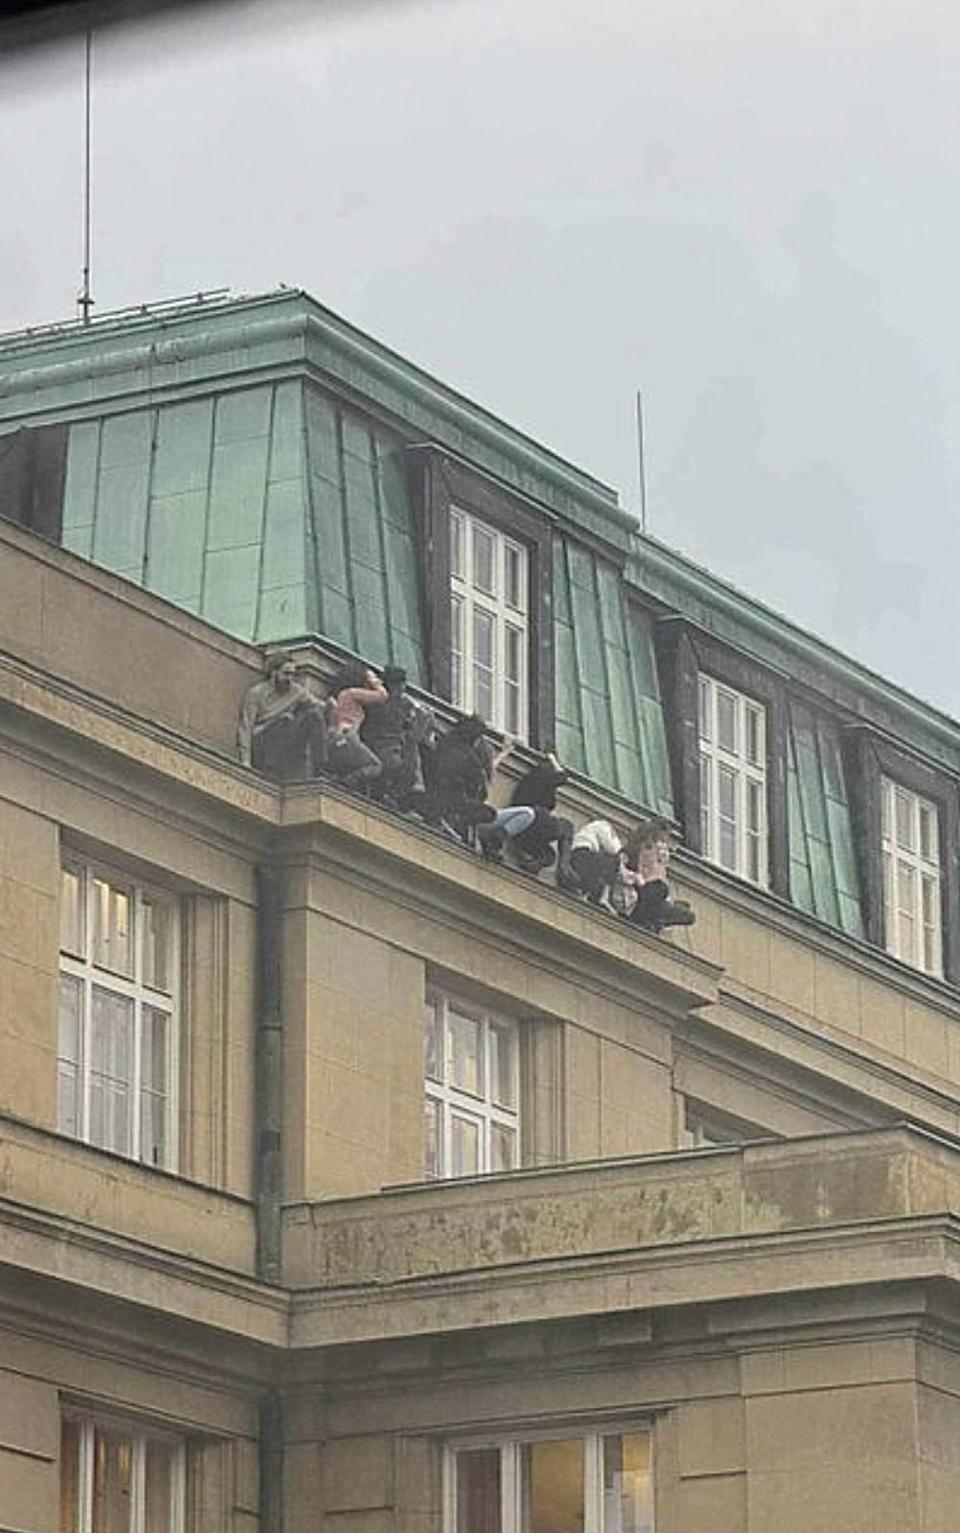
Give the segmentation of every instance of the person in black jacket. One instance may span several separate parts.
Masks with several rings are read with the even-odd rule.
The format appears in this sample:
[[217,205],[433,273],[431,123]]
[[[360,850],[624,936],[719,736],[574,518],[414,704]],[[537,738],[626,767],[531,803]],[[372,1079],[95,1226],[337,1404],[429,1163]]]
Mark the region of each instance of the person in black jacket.
[[568,858],[574,829],[570,821],[555,814],[558,788],[568,780],[569,773],[561,766],[555,755],[551,753],[526,773],[515,785],[511,798],[512,806],[531,806],[535,812],[534,821],[530,828],[514,839],[511,844],[519,865],[527,872],[537,873],[556,864],[559,884],[564,885],[569,879]]
[[496,754],[485,737],[486,725],[478,714],[459,719],[446,733],[438,734],[432,749],[423,754],[425,792],[411,796],[413,808],[428,824],[451,830],[468,845],[473,843],[476,828],[495,820],[495,810],[487,802],[488,789],[494,771],[506,751]]

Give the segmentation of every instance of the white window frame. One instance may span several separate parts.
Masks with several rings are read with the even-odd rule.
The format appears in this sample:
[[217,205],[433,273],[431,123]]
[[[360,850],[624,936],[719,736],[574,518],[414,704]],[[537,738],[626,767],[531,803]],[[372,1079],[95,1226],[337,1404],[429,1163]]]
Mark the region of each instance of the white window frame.
[[[60,951],[59,974],[80,983],[79,1053],[76,1097],[77,1123],[75,1132],[60,1122],[60,1078],[65,1061],[58,1042],[58,1128],[81,1141],[148,1166],[156,1164],[142,1156],[142,1071],[143,1013],[146,1006],[163,1014],[167,1019],[165,1157],[157,1168],[176,1172],[179,1160],[179,1083],[180,1047],[179,1002],[181,949],[181,911],[179,898],[168,891],[145,884],[123,870],[67,853],[62,859],[62,870],[79,877],[81,890],[82,954]],[[93,994],[95,987],[133,1002],[133,1060],[130,1081],[132,1123],[129,1150],[118,1150],[95,1141],[91,1135],[93,1006]],[[94,880],[100,878],[131,891],[133,924],[132,943],[134,957],[133,976],[126,976],[96,965],[93,952]],[[171,910],[170,946],[167,956],[170,974],[170,991],[159,990],[144,982],[142,932],[146,902],[161,901]]]
[[[479,712],[490,726],[525,741],[529,733],[529,589],[530,561],[526,546],[459,507],[450,508],[451,691],[453,704],[465,713]],[[489,623],[491,634],[491,664],[489,668],[489,698],[485,696],[480,672],[488,669],[481,662],[476,641],[477,623]],[[482,538],[491,545],[491,589],[485,589],[476,579],[476,551]],[[513,674],[508,674],[507,657],[509,647],[514,647]]]
[[915,968],[938,977],[943,975],[942,895],[943,881],[940,847],[940,814],[937,804],[886,776],[881,778],[882,820],[881,844],[885,945],[889,953]]
[[95,1437],[97,1433],[124,1435],[132,1440],[132,1483],[130,1533],[144,1533],[146,1450],[148,1442],[161,1443],[172,1449],[171,1498],[168,1533],[186,1533],[186,1444],[183,1438],[175,1434],[142,1426],[127,1419],[106,1414],[91,1414],[79,1409],[63,1411],[62,1420],[72,1422],[79,1429],[79,1454],[77,1526],[79,1533],[95,1533],[93,1518],[94,1468]]
[[619,1533],[617,1522],[606,1525],[603,1503],[603,1444],[606,1439],[645,1433],[649,1439],[651,1492],[654,1505],[654,1517],[648,1525],[648,1533],[655,1533],[656,1462],[653,1422],[647,1417],[639,1421],[628,1422],[616,1421],[586,1430],[582,1424],[571,1425],[561,1421],[550,1427],[519,1431],[508,1436],[502,1434],[475,1436],[445,1443],[443,1458],[443,1533],[464,1533],[457,1525],[457,1458],[460,1453],[476,1450],[499,1450],[501,1488],[500,1533],[525,1533],[523,1499],[522,1450],[526,1445],[541,1442],[580,1439],[584,1450],[584,1516],[583,1533]]
[[[769,816],[767,758],[767,712],[763,703],[737,690],[702,670],[698,677],[698,740],[700,779],[701,853],[706,860],[760,887],[769,887]],[[722,705],[732,712],[734,727],[732,742],[721,743],[719,718]],[[733,815],[722,815],[721,785],[724,780],[732,787]],[[724,827],[730,827],[733,856],[725,859],[721,854],[725,842]]]
[[[514,1164],[506,1170],[518,1169],[521,1161],[520,1112],[520,1033],[516,1022],[432,988],[427,993],[425,1011],[425,1114],[432,1105],[439,1117],[438,1146],[438,1166],[435,1172],[425,1169],[429,1179],[448,1180],[460,1175],[469,1176],[491,1174],[500,1169],[493,1166],[493,1130],[499,1128],[513,1135]],[[477,1024],[480,1030],[481,1044],[479,1054],[481,1079],[476,1093],[455,1084],[453,1077],[453,1035],[450,1023],[451,1015],[465,1018]],[[477,1128],[479,1144],[479,1165],[477,1171],[457,1172],[453,1170],[453,1125],[458,1118]],[[509,1066],[511,1105],[495,1101],[493,1082],[493,1035],[495,1030],[509,1037],[511,1054]],[[426,1048],[430,1035],[429,1018],[431,1013],[436,1017],[441,1037],[441,1079],[430,1075]]]

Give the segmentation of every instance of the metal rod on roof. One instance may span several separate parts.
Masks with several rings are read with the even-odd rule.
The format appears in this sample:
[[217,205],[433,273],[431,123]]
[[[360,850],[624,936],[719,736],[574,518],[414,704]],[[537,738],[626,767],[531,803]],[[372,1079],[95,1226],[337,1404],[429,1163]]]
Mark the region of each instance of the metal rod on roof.
[[636,393],[637,450],[638,456],[638,476],[640,519],[641,530],[647,532],[647,506],[644,443],[644,426],[642,392],[638,389]]
[[83,254],[82,287],[77,301],[82,324],[90,324],[90,311],[94,302],[91,296],[90,274],[91,266],[91,85],[92,63],[92,28],[87,28],[85,40],[85,100],[84,165],[83,192]]

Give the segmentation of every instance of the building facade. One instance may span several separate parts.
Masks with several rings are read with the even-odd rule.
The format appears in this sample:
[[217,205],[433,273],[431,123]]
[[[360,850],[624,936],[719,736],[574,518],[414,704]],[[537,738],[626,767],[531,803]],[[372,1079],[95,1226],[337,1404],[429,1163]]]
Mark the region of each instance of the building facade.
[[[960,1198],[960,947],[957,818],[960,727],[637,531],[612,492],[296,292],[162,307],[0,340],[0,1529],[5,1533],[857,1533],[954,1533],[960,1526],[960,1375],[954,1206]],[[242,698],[272,648],[288,647],[316,686],[344,656],[401,666],[442,717],[475,710],[521,742],[496,787],[551,748],[571,770],[562,805],[573,820],[669,818],[683,831],[675,878],[698,923],[662,939],[452,843],[423,826],[324,781],[279,786],[238,763],[235,732]]]

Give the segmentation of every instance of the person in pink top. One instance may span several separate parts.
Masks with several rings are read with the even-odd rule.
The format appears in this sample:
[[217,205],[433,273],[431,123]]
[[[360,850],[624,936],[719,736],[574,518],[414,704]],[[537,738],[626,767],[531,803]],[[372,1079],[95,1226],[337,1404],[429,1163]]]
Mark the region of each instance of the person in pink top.
[[381,773],[382,765],[376,754],[362,740],[359,733],[368,709],[383,705],[389,699],[387,689],[377,675],[360,662],[348,662],[334,677],[329,687],[326,707],[327,739],[327,766],[330,773],[350,788],[362,788],[373,782]]
[[668,882],[669,865],[673,844],[673,831],[668,821],[654,817],[629,835],[623,849],[618,881],[628,894],[634,897],[626,919],[656,935],[667,926],[692,925],[696,916],[687,901],[671,899]]

